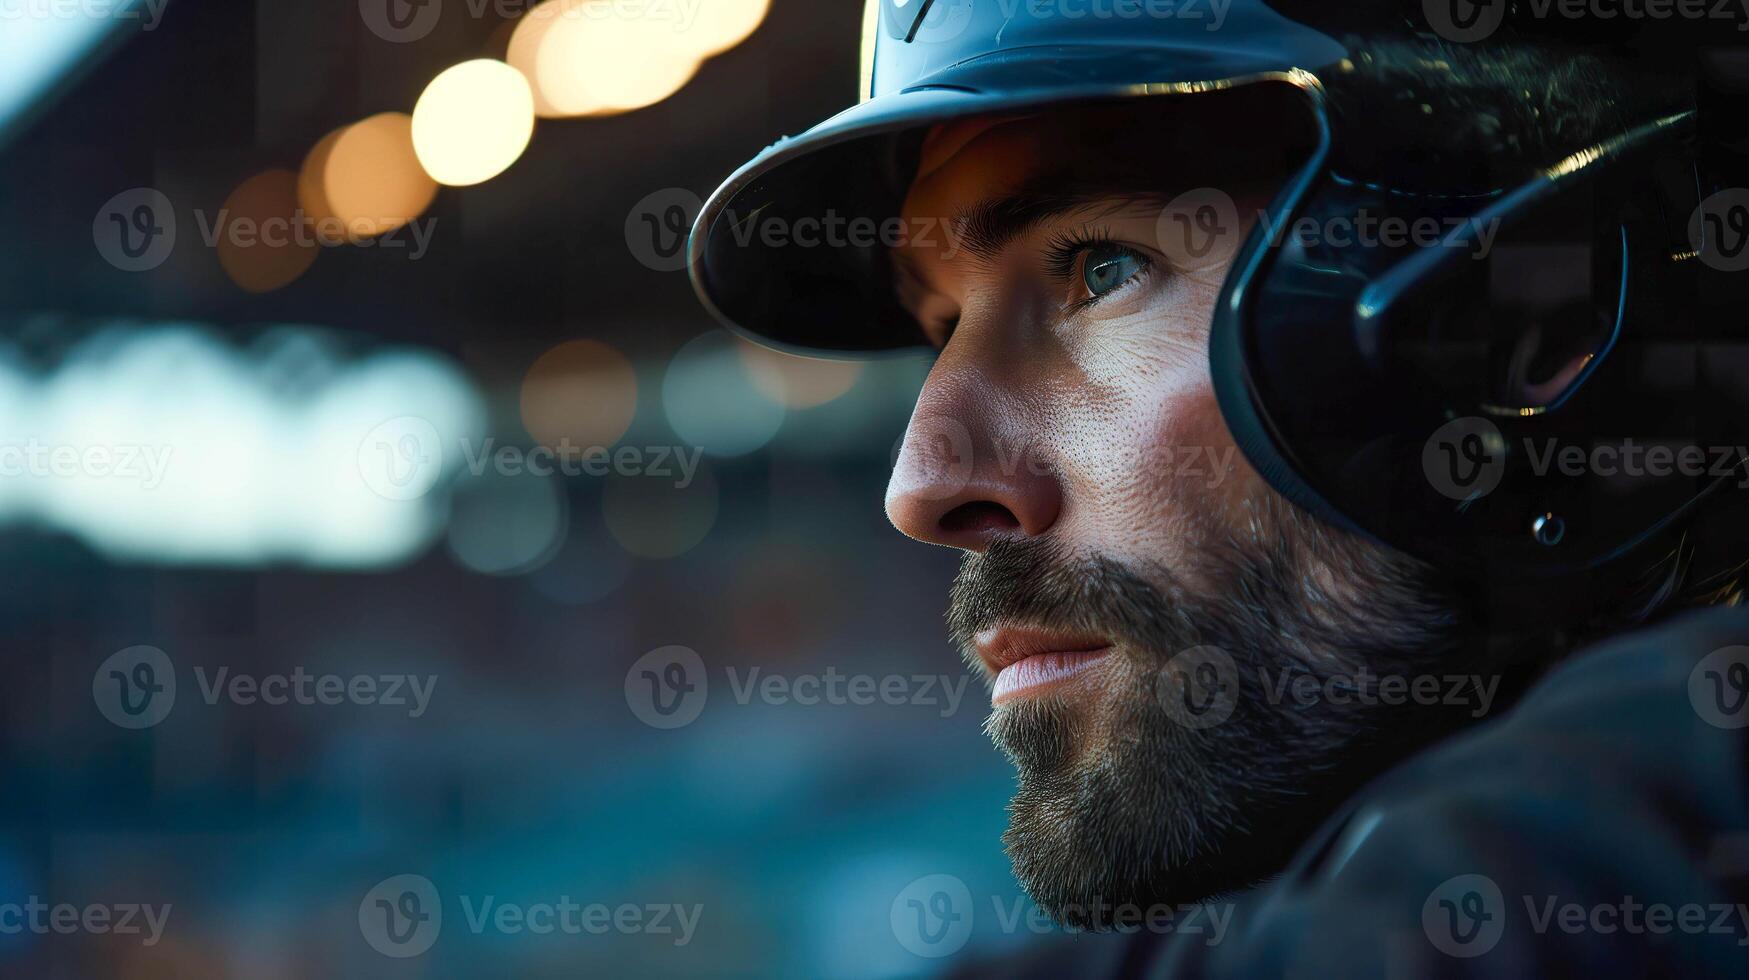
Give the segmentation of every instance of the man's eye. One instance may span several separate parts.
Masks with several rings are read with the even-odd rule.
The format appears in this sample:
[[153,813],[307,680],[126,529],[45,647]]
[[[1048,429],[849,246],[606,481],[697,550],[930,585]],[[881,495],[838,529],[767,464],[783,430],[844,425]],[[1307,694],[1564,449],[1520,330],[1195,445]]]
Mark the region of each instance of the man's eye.
[[1133,250],[1115,243],[1105,242],[1089,246],[1084,253],[1082,280],[1091,297],[1098,298],[1123,285],[1147,267],[1147,260]]

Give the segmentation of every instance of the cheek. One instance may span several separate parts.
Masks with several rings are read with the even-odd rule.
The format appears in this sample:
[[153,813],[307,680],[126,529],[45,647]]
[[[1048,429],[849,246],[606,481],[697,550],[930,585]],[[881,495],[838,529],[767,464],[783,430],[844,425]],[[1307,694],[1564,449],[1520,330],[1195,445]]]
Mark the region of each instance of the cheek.
[[1080,546],[1116,557],[1155,561],[1182,568],[1184,553],[1247,531],[1251,506],[1262,489],[1260,479],[1240,455],[1219,411],[1206,365],[1206,330],[1164,332],[1157,313],[1148,332],[1115,330],[1082,362],[1088,383],[1059,420],[1059,430],[1074,436],[1063,448],[1068,457],[1065,512]]
[[1192,379],[1173,379],[1173,383],[1138,392],[1130,407],[1134,420],[1124,444],[1112,447],[1130,460],[1128,479],[1089,505],[1107,508],[1110,520],[1128,527],[1137,542],[1147,542],[1152,551],[1201,546],[1209,532],[1227,528],[1227,493],[1234,489],[1234,448],[1205,375]]

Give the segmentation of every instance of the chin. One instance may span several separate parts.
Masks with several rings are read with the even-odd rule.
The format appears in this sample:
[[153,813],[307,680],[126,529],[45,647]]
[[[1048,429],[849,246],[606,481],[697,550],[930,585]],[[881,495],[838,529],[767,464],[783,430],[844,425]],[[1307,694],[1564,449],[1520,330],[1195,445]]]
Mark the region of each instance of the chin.
[[[985,728],[1017,768],[1018,784],[1004,841],[1018,879],[1041,908],[1067,926],[1097,929],[1111,926],[1112,910],[1187,904],[1244,888],[1280,872],[1303,842],[1354,790],[1406,753],[1468,721],[1463,704],[1448,711],[1351,699],[1285,704],[1271,680],[1304,676],[1319,691],[1346,683],[1359,665],[1373,674],[1416,675],[1436,663],[1445,671],[1501,673],[1502,660],[1468,644],[1462,604],[1427,568],[1317,524],[1271,496],[1254,507],[1263,534],[1204,544],[1184,570],[1064,553],[1046,544],[1011,543],[965,559],[950,606],[949,631],[962,648],[994,623],[1035,623],[1110,640],[1110,653],[1095,667],[1000,703]],[[1218,715],[1208,715],[1210,689],[1225,692]],[[1205,669],[1215,674],[1218,688],[1206,687]]]
[[1375,760],[1352,732],[1295,724],[1291,715],[1237,711],[1228,725],[1192,731],[1169,720],[1145,697],[1100,699],[1095,705],[1055,698],[1014,700],[993,711],[986,730],[1017,767],[1018,783],[1003,841],[1018,880],[1041,910],[1067,929],[1109,930],[1118,909],[1135,915],[1162,906],[1181,906],[1240,891],[1278,873],[1305,839],[1358,781],[1376,771]]

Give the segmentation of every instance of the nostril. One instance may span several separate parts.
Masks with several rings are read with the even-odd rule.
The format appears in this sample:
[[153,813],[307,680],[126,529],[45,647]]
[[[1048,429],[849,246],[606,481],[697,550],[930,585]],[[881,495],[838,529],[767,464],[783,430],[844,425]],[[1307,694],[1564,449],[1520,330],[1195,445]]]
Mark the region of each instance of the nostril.
[[956,506],[940,518],[939,523],[941,530],[950,534],[985,532],[995,530],[1011,530],[1020,527],[1019,519],[1007,508],[997,503],[986,501],[973,501]]

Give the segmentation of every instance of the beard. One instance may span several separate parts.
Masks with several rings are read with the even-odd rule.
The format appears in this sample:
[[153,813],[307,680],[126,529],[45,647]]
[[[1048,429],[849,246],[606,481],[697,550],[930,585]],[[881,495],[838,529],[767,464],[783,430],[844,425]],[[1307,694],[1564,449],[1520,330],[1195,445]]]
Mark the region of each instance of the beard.
[[[1077,705],[1045,691],[996,706],[985,727],[1019,772],[1004,842],[1018,879],[1038,906],[1064,926],[1109,929],[1114,914],[1190,902],[1253,884],[1279,870],[1307,836],[1362,782],[1416,747],[1468,720],[1476,703],[1432,704],[1354,696],[1386,676],[1467,675],[1489,658],[1468,649],[1458,598],[1423,565],[1314,520],[1265,492],[1244,535],[1197,543],[1191,568],[1133,567],[1102,556],[1072,555],[1041,541],[1004,539],[965,559],[950,596],[949,629],[974,670],[983,670],[970,641],[979,631],[1008,622],[1108,636],[1112,650],[1096,669],[1111,681]],[[1328,696],[1295,698],[1309,683]]]

